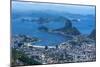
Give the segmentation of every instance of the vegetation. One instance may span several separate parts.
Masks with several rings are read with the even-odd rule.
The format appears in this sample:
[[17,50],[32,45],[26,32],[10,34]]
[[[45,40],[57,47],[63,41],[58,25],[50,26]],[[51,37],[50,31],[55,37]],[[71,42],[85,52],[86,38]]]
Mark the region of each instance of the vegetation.
[[64,31],[68,34],[75,35],[79,35],[80,33],[76,27],[72,27],[74,28],[67,29]]
[[30,58],[22,52],[20,51],[15,50],[17,49],[12,49],[12,57],[11,62],[12,66],[16,66],[17,64],[16,65],[16,60],[18,60],[24,63],[22,64],[24,65],[37,65],[41,64],[41,63],[37,61],[32,58]]
[[54,31],[59,31],[63,32],[67,34],[74,35],[80,35],[81,34],[76,27],[73,27],[72,24],[71,20],[67,18],[62,19],[64,20],[65,26],[64,27],[59,29],[55,29]]
[[96,30],[94,29],[89,36],[91,39],[95,40],[96,38]]

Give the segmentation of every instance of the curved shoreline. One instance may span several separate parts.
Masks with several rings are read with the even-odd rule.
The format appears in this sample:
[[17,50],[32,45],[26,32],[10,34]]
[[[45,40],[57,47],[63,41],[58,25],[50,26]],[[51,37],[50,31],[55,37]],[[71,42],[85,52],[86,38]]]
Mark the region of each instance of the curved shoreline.
[[[29,45],[36,48],[45,48],[45,46],[33,45]],[[56,46],[48,46],[48,48],[56,48]]]

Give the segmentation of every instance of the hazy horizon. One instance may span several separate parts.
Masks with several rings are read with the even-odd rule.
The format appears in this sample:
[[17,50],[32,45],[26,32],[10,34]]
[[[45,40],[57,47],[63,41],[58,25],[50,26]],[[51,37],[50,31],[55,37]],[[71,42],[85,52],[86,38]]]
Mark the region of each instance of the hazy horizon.
[[[67,12],[74,14],[80,14],[85,15],[90,14],[95,15],[95,6],[91,6],[81,5],[77,5],[63,4],[55,4],[47,3],[43,3],[29,2],[23,2],[13,1],[12,4],[12,6],[13,4],[12,9],[18,11],[16,10],[23,12],[24,11],[28,11],[26,10],[31,11],[35,10],[40,11],[44,11],[42,10],[46,11],[51,10],[58,11],[63,13],[64,11],[64,13]],[[48,8],[49,7],[51,8]],[[60,9],[59,10],[59,8],[60,8]],[[23,10],[22,11],[22,9],[23,9]],[[81,11],[80,12],[80,10],[81,10]]]

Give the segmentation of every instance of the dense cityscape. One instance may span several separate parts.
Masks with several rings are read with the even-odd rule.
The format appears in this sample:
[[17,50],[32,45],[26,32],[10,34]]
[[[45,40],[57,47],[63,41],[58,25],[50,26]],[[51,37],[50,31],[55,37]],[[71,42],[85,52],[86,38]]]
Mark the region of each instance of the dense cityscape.
[[36,65],[39,64],[49,64],[64,63],[84,62],[95,61],[96,59],[96,51],[95,40],[79,35],[75,36],[73,36],[73,39],[54,46],[38,46],[33,44],[38,41],[39,41],[38,38],[34,38],[24,35],[17,35],[13,37],[12,40],[12,50],[15,49],[13,50],[17,51],[15,55],[13,56],[15,56],[15,60],[14,59],[11,61],[15,61],[13,63],[15,65],[28,65],[28,58],[26,63],[23,59],[25,58],[21,59],[20,58],[20,53],[19,53],[18,53],[18,56],[17,55],[17,52],[19,52],[21,52],[22,55],[23,53],[29,58],[32,60],[32,59],[36,62],[38,63],[29,63],[29,65],[32,64]]

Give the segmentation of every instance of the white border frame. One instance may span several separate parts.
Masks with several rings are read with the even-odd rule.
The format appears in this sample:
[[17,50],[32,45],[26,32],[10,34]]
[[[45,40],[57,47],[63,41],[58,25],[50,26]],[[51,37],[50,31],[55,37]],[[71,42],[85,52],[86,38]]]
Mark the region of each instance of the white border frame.
[[[10,0],[0,0],[0,67],[9,67],[10,65]],[[97,19],[96,26],[97,34],[96,32],[97,37],[96,42],[97,54],[96,52],[97,56],[96,62],[78,63],[63,64],[46,65],[41,65],[37,67],[47,67],[45,66],[52,67],[67,67],[65,66],[70,67],[77,67],[75,66],[80,67],[80,66],[83,67],[99,67],[98,64],[99,66],[100,58],[100,52],[99,54],[100,48],[100,44],[99,39],[100,41],[99,37],[100,39],[100,33],[99,29],[100,25],[100,19],[99,21],[100,17],[100,11],[99,6],[100,6],[99,2],[100,4],[99,0],[98,1],[96,0],[34,0],[32,1],[50,2],[65,3],[80,4],[95,5],[96,5],[97,10],[96,11],[97,15],[95,16],[97,16],[96,21]],[[33,67],[31,66],[26,66],[29,67]],[[24,67],[26,67],[25,65]],[[35,65],[34,67],[36,67]]]

